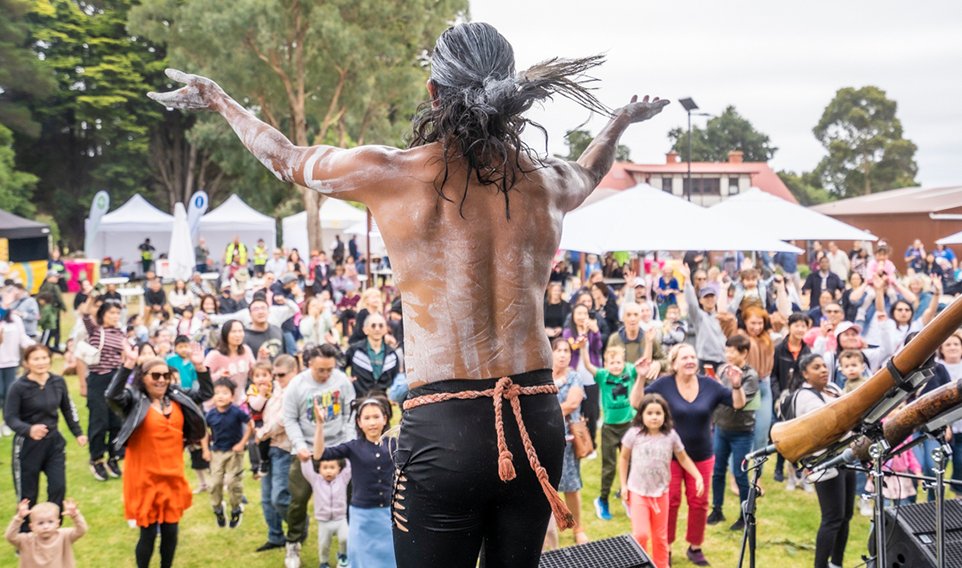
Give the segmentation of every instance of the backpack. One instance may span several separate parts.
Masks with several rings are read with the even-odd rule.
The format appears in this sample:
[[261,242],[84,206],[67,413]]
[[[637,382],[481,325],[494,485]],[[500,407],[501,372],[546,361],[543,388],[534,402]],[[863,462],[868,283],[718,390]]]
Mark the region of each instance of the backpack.
[[810,390],[824,402],[824,398],[819,391],[810,387],[803,386],[795,390],[786,390],[781,393],[775,405],[775,412],[777,417],[782,421],[787,421],[792,420],[796,417],[795,412],[796,402],[798,394],[803,390]]

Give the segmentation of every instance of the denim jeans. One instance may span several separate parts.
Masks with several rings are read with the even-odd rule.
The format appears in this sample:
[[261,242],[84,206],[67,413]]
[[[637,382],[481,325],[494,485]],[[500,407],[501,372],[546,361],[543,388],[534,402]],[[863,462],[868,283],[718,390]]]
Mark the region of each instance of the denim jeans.
[[[911,449],[922,468],[922,475],[932,477],[934,477],[935,462],[932,458],[932,451],[940,446],[938,442],[928,438],[921,444]],[[935,501],[935,490],[930,489],[928,492],[928,501]],[[920,494],[916,496],[916,501],[921,502],[921,489]],[[914,437],[925,435],[920,433]],[[958,459],[953,456],[953,460]],[[957,453],[953,451],[953,454]]]
[[760,398],[761,406],[755,412],[755,424],[754,431],[753,450],[758,450],[768,446],[769,434],[772,423],[774,403],[771,387],[771,377],[766,377],[759,384],[759,390],[757,394]]
[[290,494],[288,490],[288,474],[292,458],[291,454],[277,447],[271,447],[269,451],[271,466],[269,474],[261,479],[262,491],[261,503],[265,521],[268,527],[268,541],[275,544],[282,544],[286,543],[283,526],[283,520],[286,519],[288,506],[290,502]]
[[745,501],[748,497],[749,485],[747,472],[742,471],[741,464],[746,455],[752,451],[753,435],[750,431],[733,431],[716,428],[714,440],[714,455],[715,459],[712,477],[712,507],[720,509],[724,504],[725,477],[726,469],[730,466],[739,490],[740,501]]
[[[952,470],[951,479],[955,481],[962,481],[962,434],[957,434],[953,432],[953,437],[950,443],[953,451],[952,460]],[[962,490],[953,486],[952,489],[956,494],[957,496],[962,495]]]
[[294,333],[289,331],[284,331],[283,336],[285,348],[285,353],[289,354],[293,356],[297,353],[297,342]]

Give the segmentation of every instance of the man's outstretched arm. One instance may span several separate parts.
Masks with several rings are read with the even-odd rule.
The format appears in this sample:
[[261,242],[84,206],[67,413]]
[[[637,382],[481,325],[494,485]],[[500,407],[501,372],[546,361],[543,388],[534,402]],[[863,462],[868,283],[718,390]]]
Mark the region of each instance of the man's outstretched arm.
[[615,111],[610,121],[593,140],[575,163],[584,178],[583,187],[571,194],[570,210],[581,204],[601,181],[611,168],[615,160],[619,139],[629,125],[647,120],[660,113],[663,108],[668,105],[670,101],[656,98],[650,101],[647,95],[639,102],[635,95],[629,104]]
[[296,146],[279,131],[260,120],[231,98],[213,80],[167,68],[166,73],[172,80],[187,84],[176,91],[164,93],[147,93],[149,97],[170,108],[195,111],[202,110],[218,112],[223,115],[247,149],[279,179],[343,199],[363,201],[363,196],[356,194],[365,185],[355,172],[378,166],[386,156],[385,149],[372,146],[366,146],[348,150],[322,145],[310,147]]

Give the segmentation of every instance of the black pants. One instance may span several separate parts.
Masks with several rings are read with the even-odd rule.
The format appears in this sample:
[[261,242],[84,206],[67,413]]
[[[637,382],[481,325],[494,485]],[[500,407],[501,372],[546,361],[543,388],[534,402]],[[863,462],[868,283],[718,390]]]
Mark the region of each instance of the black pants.
[[140,527],[140,538],[135,550],[136,560],[138,568],[148,568],[154,549],[156,537],[159,531],[161,538],[160,553],[161,559],[160,568],[168,568],[172,566],[178,539],[178,523],[154,523],[147,527]]
[[[47,481],[47,500],[62,508],[66,488],[65,467],[65,440],[59,431],[51,431],[42,440],[34,440],[29,437],[15,435],[13,442],[12,470],[16,494],[16,503],[27,498],[32,508],[38,501],[39,496],[40,474],[45,474]],[[28,523],[25,521],[21,530],[28,531]]]
[[[453,568],[475,568],[483,543],[486,568],[535,568],[538,564],[551,509],[537,477],[529,465],[516,421],[508,401],[504,399],[502,409],[505,439],[517,477],[507,482],[500,480],[493,402],[491,398],[482,397],[471,400],[450,400],[417,407],[403,412],[396,461],[398,470],[394,493],[394,539],[398,568],[420,568],[424,566],[442,566]],[[540,462],[547,472],[552,487],[557,488],[561,476],[564,447],[564,422],[556,394],[519,396],[522,418]],[[497,380],[449,380],[429,384],[410,391],[409,398],[435,393],[483,390],[494,387]],[[552,384],[551,370],[540,370],[512,377],[514,383],[524,386]]]
[[853,515],[856,493],[856,472],[844,469],[836,478],[815,483],[815,487],[821,511],[821,522],[817,534],[814,567],[819,568],[827,568],[829,561],[838,566],[842,566],[844,553],[848,538],[850,521]]
[[89,412],[88,434],[91,462],[101,461],[107,452],[110,458],[123,458],[122,452],[116,448],[114,443],[118,438],[122,424],[120,417],[114,413],[108,408],[105,398],[105,392],[113,375],[113,372],[105,374],[90,373],[87,378],[87,405]]
[[586,397],[583,401],[581,407],[581,416],[587,420],[587,426],[592,442],[594,448],[597,449],[597,426],[600,416],[600,409],[599,388],[597,384],[584,386],[584,389]]

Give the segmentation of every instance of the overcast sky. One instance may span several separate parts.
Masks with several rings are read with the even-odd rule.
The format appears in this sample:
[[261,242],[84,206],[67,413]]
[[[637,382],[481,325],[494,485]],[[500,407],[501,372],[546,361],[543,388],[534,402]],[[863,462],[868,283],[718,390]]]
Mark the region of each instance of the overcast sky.
[[[918,181],[928,187],[962,184],[962,0],[910,2],[845,0],[797,2],[778,1],[576,0],[471,0],[471,19],[491,23],[513,44],[519,70],[552,56],[574,57],[607,51],[608,62],[594,74],[602,81],[598,97],[612,108],[623,105],[634,93],[672,99],[672,104],[651,121],[631,127],[623,138],[635,163],[662,163],[669,148],[668,129],[686,125],[686,116],[677,99],[691,96],[703,111],[718,115],[730,104],[758,130],[768,135],[778,150],[770,164],[777,170],[811,171],[826,153],[811,131],[838,88],[876,85],[896,101],[905,137],[917,144]],[[589,118],[588,112],[567,101],[557,101],[529,114],[549,130],[549,152],[567,154],[563,135]],[[585,126],[595,134],[606,121],[596,116]],[[706,118],[693,118],[693,124],[704,125]]]

